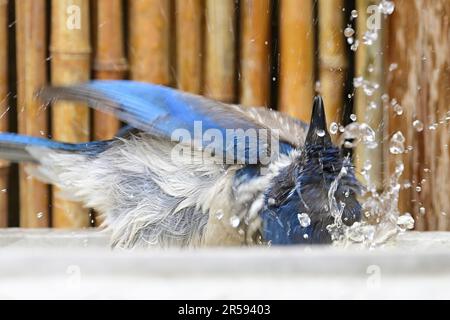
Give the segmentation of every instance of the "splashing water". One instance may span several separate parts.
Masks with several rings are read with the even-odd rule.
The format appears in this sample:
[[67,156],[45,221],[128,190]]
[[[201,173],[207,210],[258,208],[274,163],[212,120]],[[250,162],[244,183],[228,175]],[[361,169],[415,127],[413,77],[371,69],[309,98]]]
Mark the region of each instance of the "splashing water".
[[[354,148],[358,143],[362,142],[367,148],[372,149],[376,148],[378,145],[376,141],[376,136],[375,132],[368,124],[364,123],[353,122],[346,126],[340,138],[340,144],[348,148]],[[353,140],[353,142],[347,141],[349,140]]]
[[[403,163],[399,161],[397,162],[393,173],[386,182],[383,191],[379,192],[375,184],[370,180],[370,171],[373,167],[370,160],[366,160],[363,165],[361,173],[365,182],[364,191],[361,202],[362,208],[363,218],[361,222],[357,222],[350,226],[346,226],[342,221],[342,215],[345,203],[337,203],[335,195],[339,182],[347,173],[347,166],[343,167],[335,180],[332,184],[328,193],[329,208],[331,209],[331,214],[335,222],[327,227],[335,246],[345,246],[353,244],[359,244],[370,248],[381,245],[398,234],[414,228],[414,220],[409,213],[400,214],[398,207],[398,202],[401,185],[399,181],[404,169]],[[350,147],[356,147],[359,143],[369,149],[378,147],[375,137],[375,132],[368,124],[354,122],[345,127],[341,136],[340,144],[348,147],[348,139],[352,139]],[[399,154],[403,153],[405,149],[404,145],[405,139],[401,132],[396,132],[392,137],[390,143],[390,151],[395,154]],[[350,160],[346,158],[347,164],[349,165]]]
[[398,234],[410,229],[414,228],[414,218],[408,213],[401,215],[398,209],[398,203],[400,187],[399,179],[404,169],[403,163],[398,162],[394,172],[385,187],[383,192],[379,193],[369,180],[368,170],[364,173],[367,184],[367,190],[362,203],[362,208],[364,217],[362,221],[354,223],[351,227],[342,223],[342,213],[344,208],[343,203],[337,204],[334,194],[337,188],[340,179],[346,174],[346,170],[342,171],[335,180],[332,185],[328,194],[331,211],[335,222],[327,227],[336,246],[345,246],[357,243],[370,248],[376,247],[384,243]]

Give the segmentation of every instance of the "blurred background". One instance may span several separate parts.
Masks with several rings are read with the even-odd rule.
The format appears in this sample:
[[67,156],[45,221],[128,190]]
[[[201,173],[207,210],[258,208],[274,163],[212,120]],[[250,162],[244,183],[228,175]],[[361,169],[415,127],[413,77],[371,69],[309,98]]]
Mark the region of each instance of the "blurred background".
[[[94,79],[130,79],[166,85],[226,102],[277,109],[308,122],[314,95],[320,93],[324,98],[330,130],[338,142],[344,126],[352,122],[365,123],[375,131],[371,147],[361,144],[352,150],[357,172],[367,172],[361,179],[369,180],[374,192],[388,191],[393,187],[400,187],[399,209],[401,213],[409,212],[416,219],[416,230],[450,230],[450,130],[450,0],[126,0],[0,0],[0,130],[51,138],[69,142],[112,138],[122,124],[110,116],[95,112],[78,103],[58,102],[58,108],[45,108],[35,97],[35,91],[46,84],[67,85]],[[95,227],[99,222],[94,212],[61,198],[56,190],[29,177],[22,166],[0,161],[0,227],[53,228],[72,228]],[[399,162],[405,167],[399,185],[392,186],[388,181]]]

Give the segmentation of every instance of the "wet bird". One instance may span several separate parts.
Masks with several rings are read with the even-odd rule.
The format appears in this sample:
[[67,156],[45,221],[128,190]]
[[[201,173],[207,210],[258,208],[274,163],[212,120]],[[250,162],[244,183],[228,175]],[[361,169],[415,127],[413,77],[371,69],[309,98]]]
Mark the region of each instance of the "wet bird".
[[104,215],[107,228],[111,230],[111,245],[128,248],[138,246],[183,246],[265,244],[270,243],[274,245],[328,243],[332,241],[332,227],[341,224],[350,226],[361,218],[361,207],[357,199],[361,189],[349,158],[343,155],[341,149],[333,144],[327,129],[323,101],[319,96],[314,99],[310,125],[271,109],[227,104],[162,86],[130,81],[97,81],[66,87],[48,87],[41,90],[38,96],[46,103],[58,100],[84,101],[92,108],[113,114],[128,124],[114,139],[75,144],[9,133],[0,133],[0,158],[18,162],[34,162],[29,173],[41,180],[56,185],[69,199],[78,201]]

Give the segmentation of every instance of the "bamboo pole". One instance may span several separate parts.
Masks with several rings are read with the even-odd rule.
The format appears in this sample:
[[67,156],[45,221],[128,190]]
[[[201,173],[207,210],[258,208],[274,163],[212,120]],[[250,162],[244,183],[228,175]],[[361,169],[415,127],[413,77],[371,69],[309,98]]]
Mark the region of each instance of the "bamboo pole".
[[[18,116],[18,130],[21,134],[47,137],[47,112],[35,96],[35,92],[46,84],[47,80],[46,43],[46,0],[22,0],[15,2],[16,16],[17,75],[17,84],[18,98],[17,102]],[[49,227],[49,186],[29,176],[26,172],[27,164],[21,164],[19,171],[20,201],[20,227]]]
[[313,57],[314,51],[313,16],[312,0],[280,0],[280,40],[280,107],[281,111],[285,112],[302,120],[309,122],[313,97],[314,65],[314,61]]
[[326,116],[328,122],[340,122],[343,111],[343,99],[345,80],[345,76],[347,69],[347,61],[345,51],[345,44],[343,32],[344,22],[344,0],[319,0],[319,50],[320,54],[319,61],[320,71],[320,92],[323,98],[325,106]]
[[[448,169],[450,165],[450,128],[449,124],[450,94],[448,87],[450,80],[450,43],[449,39],[450,27],[448,18],[450,14],[450,2],[443,0],[430,1],[419,0],[414,2],[403,0],[397,0],[395,11],[391,19],[391,29],[397,31],[390,34],[389,45],[389,63],[398,65],[396,69],[389,72],[388,81],[389,93],[403,108],[404,114],[400,116],[396,115],[393,110],[389,110],[389,134],[401,130],[405,137],[406,153],[401,156],[405,169],[403,178],[411,183],[411,187],[401,190],[401,209],[415,215],[417,230],[450,230],[450,174]],[[391,155],[389,159],[391,171],[394,162],[400,157]]]
[[241,76],[240,87],[240,103],[244,105],[268,106],[270,94],[270,81],[269,77],[270,73],[270,0],[246,0],[241,2],[241,36],[240,47],[241,51],[240,62],[240,72]]
[[167,85],[171,83],[170,74],[170,46],[169,42],[170,28],[170,0],[129,0],[129,49],[130,77],[135,80]]
[[[9,93],[8,84],[8,1],[0,2],[0,132],[8,130],[8,91]],[[8,223],[8,185],[9,163],[0,159],[0,228],[7,227]]]
[[[376,141],[378,145],[376,148],[370,149],[360,143],[356,148],[355,153],[355,164],[357,172],[361,172],[365,163],[370,162],[371,168],[369,173],[370,181],[379,192],[383,186],[383,110],[381,97],[384,92],[384,59],[382,53],[384,51],[385,31],[385,23],[381,18],[381,28],[378,32],[378,38],[371,45],[363,43],[363,36],[368,31],[367,24],[369,16],[366,9],[370,6],[378,4],[378,0],[357,0],[356,7],[358,12],[357,25],[359,46],[356,52],[356,59],[355,74],[357,78],[361,78],[367,81],[366,88],[369,90],[364,90],[362,85],[356,88],[355,99],[355,113],[358,122],[368,124],[376,133]],[[371,107],[370,102],[376,103],[376,108]],[[371,91],[373,91],[372,95],[366,93]],[[379,89],[375,89],[377,85]]]
[[176,52],[177,86],[179,89],[197,94],[200,94],[202,89],[202,41],[203,37],[202,32],[203,12],[204,8],[202,0],[176,0],[175,4],[176,18],[176,40],[177,54]]
[[[96,0],[95,13],[96,30],[95,37],[95,47],[94,70],[96,79],[124,79],[128,67],[126,60],[124,51],[123,20],[122,0]],[[94,111],[94,140],[100,140],[109,139],[115,136],[120,126],[120,122],[114,116],[104,113],[98,111]]]
[[[89,16],[89,0],[52,0],[51,45],[50,49],[52,57],[51,70],[51,80],[53,85],[67,85],[87,81],[90,75],[90,57]],[[84,142],[89,140],[90,131],[89,126],[89,108],[84,104],[63,101],[55,103],[52,109],[53,139],[69,142]],[[59,195],[56,189],[53,195],[53,206],[52,223],[54,227],[84,227],[89,226],[89,219],[87,210],[82,208],[80,204],[64,200]]]
[[226,102],[234,102],[236,98],[236,47],[235,2],[232,0],[223,0],[219,1],[213,0],[206,0],[206,22],[205,39],[206,43],[205,56],[206,61],[205,64],[204,94],[209,97]]

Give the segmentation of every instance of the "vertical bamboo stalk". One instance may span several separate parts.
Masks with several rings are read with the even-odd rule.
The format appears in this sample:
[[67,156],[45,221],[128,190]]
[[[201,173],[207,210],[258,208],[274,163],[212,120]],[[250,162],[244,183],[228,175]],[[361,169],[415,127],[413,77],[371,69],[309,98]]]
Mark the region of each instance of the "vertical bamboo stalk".
[[241,50],[240,63],[240,72],[241,76],[240,89],[240,104],[247,105],[268,106],[270,94],[270,81],[269,77],[270,73],[270,0],[246,0],[241,2],[241,37],[240,46]]
[[[87,81],[90,75],[90,57],[89,16],[89,0],[52,0],[51,45],[50,50],[52,55],[51,74],[52,85],[67,85]],[[61,101],[56,103],[52,109],[53,139],[69,142],[84,142],[89,140],[90,131],[89,126],[89,110],[85,104]],[[53,209],[52,222],[54,227],[82,227],[89,226],[88,210],[82,208],[80,204],[64,200],[59,195],[56,189],[53,195]]]
[[203,11],[204,8],[202,0],[176,0],[176,43],[177,51],[176,55],[177,67],[177,87],[182,90],[197,94],[201,93],[202,87],[202,41],[203,37],[202,33]]
[[[356,62],[355,71],[356,77],[361,77],[366,81],[368,81],[367,88],[371,89],[375,86],[379,87],[373,91],[373,95],[368,95],[362,86],[358,87],[355,94],[355,112],[358,122],[368,124],[376,133],[376,140],[378,147],[371,150],[362,144],[358,145],[355,151],[355,164],[358,172],[360,172],[367,161],[370,161],[372,167],[369,173],[370,180],[374,187],[378,190],[382,189],[383,181],[383,111],[381,96],[384,92],[384,59],[382,53],[384,49],[385,33],[384,29],[385,25],[383,19],[381,19],[381,28],[378,32],[378,38],[370,45],[363,44],[363,35],[368,31],[367,26],[368,17],[367,8],[371,5],[375,5],[379,2],[375,0],[357,0],[357,6],[358,15],[357,22],[358,40],[360,44],[356,53]],[[372,109],[369,105],[372,101],[378,106]]]
[[232,0],[223,0],[219,1],[211,0],[206,0],[206,31],[205,29],[206,52],[204,94],[209,97],[226,102],[234,102],[236,97],[236,45],[235,40],[236,36],[235,13],[235,2]]
[[[122,79],[126,76],[127,66],[124,50],[123,21],[123,9],[121,0],[96,0],[95,12],[96,30],[94,67],[96,79]],[[94,110],[94,140],[98,140],[109,139],[115,136],[120,126],[118,119],[111,115]]]
[[313,9],[311,0],[280,0],[280,7],[280,92],[280,107],[281,111],[285,112],[302,120],[309,122],[313,97],[314,65],[314,61],[313,57],[314,49],[313,18]]
[[130,76],[133,80],[149,82],[160,84],[169,85],[171,81],[170,76],[170,47],[169,43],[170,27],[169,23],[170,19],[170,0],[129,0],[129,50]]
[[347,62],[345,51],[345,44],[343,32],[344,22],[344,15],[343,10],[344,4],[344,0],[319,0],[319,49],[320,55],[319,59],[320,71],[321,94],[324,100],[327,121],[339,122],[343,109],[343,93],[345,82],[345,75],[347,68]]
[[[235,102],[236,96],[236,47],[235,2],[232,0],[223,0],[219,1],[211,0],[206,0],[205,58],[204,81],[204,94],[214,99],[226,102]],[[225,224],[221,221],[227,221],[232,217],[226,216],[222,219],[210,219],[207,226],[205,236],[205,243],[209,243],[218,244],[221,240],[224,243],[238,243],[242,240],[243,236],[236,234],[228,224]],[[217,239],[217,230],[221,230],[222,234],[227,234],[227,239]]]
[[[7,115],[8,111],[8,35],[8,1],[2,1],[0,4],[0,132],[8,130],[8,119]],[[8,185],[9,163],[6,161],[0,160],[0,228],[7,227],[8,221],[8,202],[7,195]]]
[[[450,140],[449,109],[450,94],[448,87],[450,80],[450,38],[450,23],[448,18],[450,14],[450,2],[443,0],[430,2],[422,0],[413,1],[399,0],[395,2],[396,8],[391,20],[391,29],[397,31],[390,34],[389,45],[389,63],[396,64],[397,68],[389,73],[388,79],[390,98],[395,98],[405,111],[402,116],[396,115],[393,110],[389,110],[389,134],[401,130],[405,137],[405,146],[412,147],[400,157],[405,165],[404,179],[411,183],[411,187],[401,191],[401,209],[412,213],[416,219],[416,228],[420,230],[450,230],[450,224],[450,174],[448,169],[450,165]],[[389,160],[391,167],[398,157],[390,155]]]
[[[34,93],[47,83],[46,52],[47,48],[46,33],[46,0],[21,0],[15,2],[16,8],[16,27],[17,65],[18,115],[18,129],[21,134],[36,136],[47,136],[47,112],[36,98]],[[20,200],[20,227],[49,227],[49,187],[26,174],[27,164],[21,164],[19,172]]]

